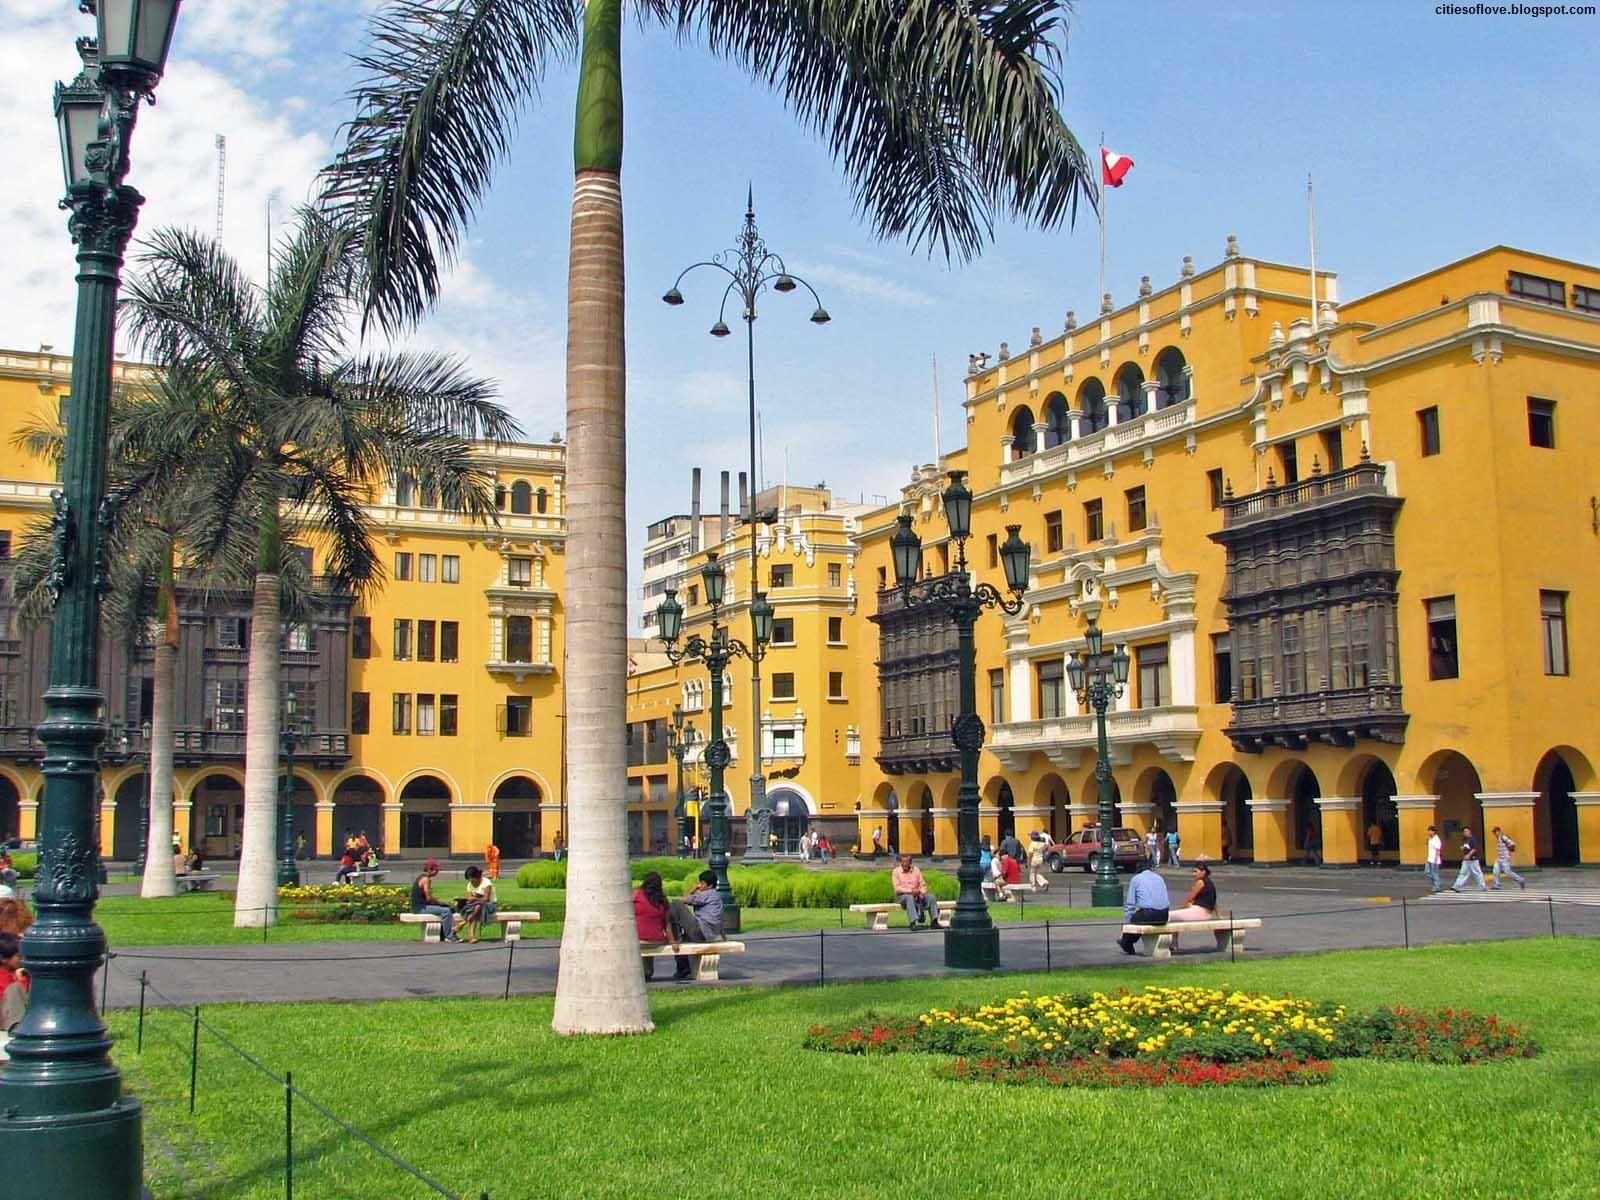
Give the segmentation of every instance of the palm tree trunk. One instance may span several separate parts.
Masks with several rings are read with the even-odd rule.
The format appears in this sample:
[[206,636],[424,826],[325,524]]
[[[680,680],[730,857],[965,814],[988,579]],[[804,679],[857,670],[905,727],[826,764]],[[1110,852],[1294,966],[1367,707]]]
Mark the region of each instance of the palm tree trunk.
[[245,758],[244,823],[236,900],[235,927],[257,927],[276,924],[277,902],[276,847],[280,681],[280,625],[279,522],[275,505],[262,521],[260,560],[254,586],[248,666]]
[[176,893],[173,851],[174,816],[173,799],[174,698],[179,629],[170,547],[162,565],[158,609],[163,631],[154,651],[154,662],[151,733],[147,750],[149,755],[147,784],[149,800],[148,837],[141,894],[145,898],[171,896]]
[[569,267],[567,426],[568,531],[566,581],[566,755],[569,789],[567,907],[552,1028],[560,1034],[617,1034],[653,1031],[630,898],[626,827],[625,696],[626,664],[625,376],[623,234],[620,182],[622,139],[621,115],[620,0],[587,0],[575,143],[576,172]]

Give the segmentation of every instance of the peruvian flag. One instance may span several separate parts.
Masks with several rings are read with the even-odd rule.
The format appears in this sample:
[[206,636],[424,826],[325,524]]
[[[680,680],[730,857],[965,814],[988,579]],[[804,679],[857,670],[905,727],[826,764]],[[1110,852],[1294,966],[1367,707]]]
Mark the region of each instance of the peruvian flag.
[[1102,144],[1101,148],[1103,175],[1103,184],[1112,187],[1121,187],[1127,173],[1134,166],[1132,158],[1113,152]]

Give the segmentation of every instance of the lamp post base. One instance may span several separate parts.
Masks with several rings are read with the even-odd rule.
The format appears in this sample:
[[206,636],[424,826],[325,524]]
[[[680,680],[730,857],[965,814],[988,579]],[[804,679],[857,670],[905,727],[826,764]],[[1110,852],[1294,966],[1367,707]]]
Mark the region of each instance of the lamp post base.
[[290,864],[280,863],[277,874],[277,880],[278,886],[299,886],[301,882],[301,874],[297,866]]
[[725,902],[724,907],[724,933],[729,934],[741,932],[741,908],[738,904]]
[[998,928],[991,927],[983,929],[961,929],[952,927],[944,932],[944,958],[946,967],[954,969],[977,970],[994,970],[1000,966],[1000,934]]
[[1097,877],[1091,889],[1091,905],[1097,908],[1121,908],[1124,901],[1121,885],[1114,879],[1108,881]]
[[26,1165],[28,1180],[39,1188],[38,1194],[62,1197],[94,1197],[98,1200],[139,1200],[142,1194],[142,1111],[139,1102],[124,1097],[105,1109],[81,1113],[16,1116],[0,1112],[0,1161]]
[[747,846],[741,860],[744,865],[773,862],[774,858],[770,848],[771,825],[770,827],[771,811],[765,807],[763,797],[763,807],[752,807],[745,815]]

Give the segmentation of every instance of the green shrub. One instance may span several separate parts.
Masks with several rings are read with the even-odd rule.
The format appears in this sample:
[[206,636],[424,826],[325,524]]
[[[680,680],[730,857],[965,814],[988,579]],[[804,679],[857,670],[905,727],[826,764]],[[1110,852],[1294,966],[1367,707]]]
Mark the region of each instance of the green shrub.
[[27,853],[19,853],[12,854],[12,864],[18,875],[19,879],[30,879],[34,878],[37,866],[37,855],[31,852]]
[[642,880],[643,876],[652,871],[659,873],[664,881],[679,880],[693,877],[704,868],[704,863],[699,859],[657,856],[634,860],[630,865],[630,876],[635,881]]
[[564,889],[566,885],[567,867],[566,861],[538,860],[526,863],[517,870],[516,881],[518,887],[525,888]]
[[942,901],[955,901],[959,895],[959,882],[957,878],[944,872],[935,870],[926,870],[924,876],[930,890],[936,898]]

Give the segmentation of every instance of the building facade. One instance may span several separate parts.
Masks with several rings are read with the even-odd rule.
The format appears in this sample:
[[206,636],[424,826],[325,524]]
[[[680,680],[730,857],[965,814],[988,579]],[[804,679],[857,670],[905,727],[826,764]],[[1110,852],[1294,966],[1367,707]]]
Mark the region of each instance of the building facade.
[[[978,621],[979,710],[990,731],[981,762],[985,832],[1048,827],[1057,836],[1095,821],[1095,720],[1079,708],[1063,669],[1092,617],[1132,654],[1131,681],[1108,718],[1119,821],[1139,829],[1177,827],[1190,856],[1356,863],[1375,824],[1386,859],[1420,864],[1430,823],[1454,851],[1462,828],[1504,827],[1523,862],[1600,862],[1599,706],[1592,687],[1600,646],[1586,635],[1597,606],[1599,511],[1590,475],[1600,429],[1586,411],[1600,376],[1600,269],[1499,246],[1341,306],[1333,277],[1307,271],[1246,256],[1231,237],[1222,262],[1157,289],[1146,278],[1135,303],[1102,311],[1047,338],[1036,328],[1024,353],[974,357],[967,379],[967,447],[941,465],[968,470],[975,499],[969,556],[979,577],[1001,579],[995,548],[1014,523],[1033,548],[1033,582],[1022,614]],[[950,668],[935,652],[909,662],[894,642],[898,592],[871,595],[887,669],[863,657],[855,691],[880,696],[876,722],[863,718],[862,831],[892,821],[901,846],[953,853],[956,779],[950,759],[915,754],[918,733],[900,707],[908,672],[925,674],[919,702],[937,704]],[[929,575],[948,568],[938,469],[919,469],[898,506],[915,513]],[[886,585],[894,508],[861,519],[857,574]]]
[[[312,618],[284,630],[282,661],[284,697],[293,696],[297,733],[293,821],[307,854],[330,855],[349,831],[362,830],[388,854],[478,853],[492,837],[512,858],[554,849],[564,830],[562,615],[565,533],[564,447],[555,439],[545,444],[481,445],[477,450],[495,482],[498,522],[491,527],[444,508],[404,476],[375,485],[370,503],[388,579],[359,603],[321,588]],[[243,760],[249,596],[181,588],[174,827],[185,843],[222,858],[236,853],[243,813]],[[110,736],[103,752],[102,854],[129,859],[137,852],[138,811],[145,788],[152,657],[149,639],[120,639],[106,632],[100,664]],[[48,630],[19,624],[8,590],[0,609],[0,828],[31,837],[36,826],[42,748],[33,734],[48,668]],[[49,507],[55,469],[16,448],[12,434],[27,424],[53,420],[70,376],[70,360],[46,351],[0,354],[0,560]],[[143,368],[118,364],[117,384],[138,387]],[[301,550],[315,579],[320,547],[308,537]]]

